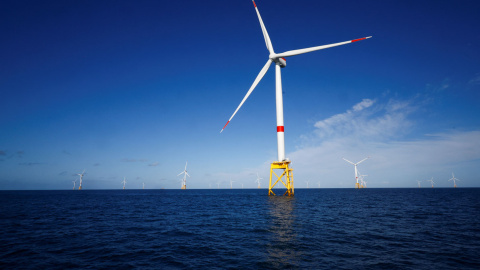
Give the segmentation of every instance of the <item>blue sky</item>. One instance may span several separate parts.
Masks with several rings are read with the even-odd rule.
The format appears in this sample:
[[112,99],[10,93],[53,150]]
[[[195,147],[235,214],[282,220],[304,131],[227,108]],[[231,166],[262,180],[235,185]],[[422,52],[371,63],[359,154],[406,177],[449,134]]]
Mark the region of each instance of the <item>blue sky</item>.
[[[256,173],[263,177],[262,186],[266,187],[270,163],[276,159],[275,84],[273,66],[223,133],[218,133],[240,102],[269,56],[255,10],[250,0],[219,1],[5,1],[0,12],[1,33],[0,52],[0,189],[70,189],[76,174],[85,170],[84,189],[121,189],[124,176],[129,188],[173,188],[180,188],[179,174],[188,160],[188,188],[228,187],[231,179],[234,187],[255,188]],[[307,1],[257,0],[257,4],[276,52],[328,44],[369,36],[368,40],[288,58],[286,68],[282,70],[284,98],[286,154],[292,161],[296,187],[333,187],[354,188],[353,166],[343,161],[342,157],[355,161],[372,156],[358,167],[371,187],[416,187],[418,181],[433,178],[438,187],[449,187],[452,171],[459,180],[458,186],[479,187],[480,183],[480,37],[480,1]]]

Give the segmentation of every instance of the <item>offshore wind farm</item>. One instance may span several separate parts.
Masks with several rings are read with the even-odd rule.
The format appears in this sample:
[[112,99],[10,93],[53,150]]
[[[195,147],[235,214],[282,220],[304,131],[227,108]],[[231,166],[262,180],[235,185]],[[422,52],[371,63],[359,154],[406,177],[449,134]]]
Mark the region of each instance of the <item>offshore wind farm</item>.
[[479,1],[315,1],[311,0],[155,1],[19,1],[5,0],[1,7],[0,108],[0,266],[7,269],[362,269],[479,269],[478,206],[480,202],[480,117],[480,70]]
[[[59,3],[32,4],[32,9],[39,12],[26,17],[20,4],[5,4],[5,20],[10,27],[3,29],[3,51],[12,52],[4,58],[1,87],[3,92],[1,120],[5,131],[0,135],[0,162],[1,170],[0,189],[71,189],[74,176],[85,169],[89,173],[81,188],[98,189],[118,189],[118,179],[128,177],[130,187],[141,188],[143,181],[148,181],[148,188],[181,188],[176,179],[178,165],[188,159],[196,176],[189,180],[189,188],[200,189],[230,177],[235,181],[252,177],[259,171],[266,180],[273,161],[278,162],[278,138],[276,112],[276,72],[266,72],[226,130],[218,136],[218,129],[245,94],[266,60],[282,62],[282,57],[270,59],[270,48],[280,52],[332,43],[350,38],[374,36],[370,39],[286,58],[289,67],[281,68],[285,131],[285,156],[291,159],[298,188],[306,187],[305,179],[322,182],[323,188],[352,188],[351,177],[339,157],[360,160],[368,155],[376,160],[361,164],[372,188],[411,187],[416,179],[440,178],[454,171],[462,171],[462,187],[480,186],[477,177],[479,120],[471,117],[479,109],[476,103],[479,84],[477,64],[476,38],[466,33],[475,32],[477,4],[464,1],[457,5],[427,1],[418,4],[417,13],[400,4],[376,1],[373,9],[359,3],[331,3],[325,7],[319,2],[256,1],[257,9],[250,0],[219,4],[215,2],[190,3],[189,9],[177,2],[167,3],[171,10],[184,12],[181,17],[166,12],[160,3],[140,3],[136,5],[121,1],[114,9],[107,2],[93,6],[73,3],[66,5],[64,15],[51,16]],[[194,40],[199,53],[178,48],[190,43]],[[245,187],[256,188],[257,184],[245,181]],[[199,14],[207,14],[207,20],[196,20]],[[421,31],[413,25],[423,25],[427,31]],[[450,187],[448,183],[440,182],[437,186]],[[451,10],[450,15],[442,14],[441,10]],[[230,186],[225,181],[218,186]],[[187,66],[182,59],[190,59]]]

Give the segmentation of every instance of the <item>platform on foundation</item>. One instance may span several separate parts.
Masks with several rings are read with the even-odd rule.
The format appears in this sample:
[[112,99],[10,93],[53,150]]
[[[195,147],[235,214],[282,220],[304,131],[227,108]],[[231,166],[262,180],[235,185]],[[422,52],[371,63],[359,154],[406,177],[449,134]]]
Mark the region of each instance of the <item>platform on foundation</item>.
[[[272,190],[278,182],[281,182],[287,189],[283,196],[294,196],[294,189],[293,172],[292,174],[293,169],[289,167],[290,161],[284,161],[282,162],[274,162],[271,164],[270,177],[269,187],[269,191],[268,195],[272,195],[274,196],[276,195]],[[276,174],[274,170],[281,170],[281,172],[280,176]],[[272,181],[273,179],[273,183],[272,185]]]

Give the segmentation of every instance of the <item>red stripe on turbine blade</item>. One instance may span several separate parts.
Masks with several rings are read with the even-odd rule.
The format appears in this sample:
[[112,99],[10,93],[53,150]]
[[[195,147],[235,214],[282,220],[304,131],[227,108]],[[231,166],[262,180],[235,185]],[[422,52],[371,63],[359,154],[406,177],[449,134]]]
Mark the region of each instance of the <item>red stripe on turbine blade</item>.
[[356,39],[351,41],[352,43],[355,42],[367,39],[365,37],[363,38]]
[[222,129],[222,130],[225,129],[225,128],[229,123],[231,121],[227,121],[227,122],[223,128]]
[[284,126],[277,126],[277,132],[284,132]]
[[252,0],[253,3],[255,8],[257,7],[254,1]]

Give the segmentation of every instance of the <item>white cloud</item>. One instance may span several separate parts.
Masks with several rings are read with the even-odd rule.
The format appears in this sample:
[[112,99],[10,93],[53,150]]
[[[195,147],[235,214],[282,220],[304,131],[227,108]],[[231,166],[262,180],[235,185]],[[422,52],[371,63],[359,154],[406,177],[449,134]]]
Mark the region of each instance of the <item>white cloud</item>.
[[356,111],[360,111],[371,106],[375,101],[368,99],[363,99],[361,102],[353,106],[353,110]]
[[392,99],[382,104],[371,99],[364,99],[345,112],[333,116],[315,123],[313,133],[302,136],[302,144],[297,150],[286,155],[292,160],[295,167],[295,179],[300,179],[300,187],[305,180],[321,181],[323,187],[354,187],[354,173],[353,166],[342,160],[342,156],[356,162],[368,156],[373,157],[360,165],[359,170],[368,176],[369,187],[415,187],[418,180],[424,180],[433,176],[439,178],[438,186],[448,186],[448,177],[453,170],[463,170],[465,186],[480,186],[476,177],[480,171],[480,131],[447,132],[440,134],[418,136],[415,140],[404,138],[414,126],[415,122],[411,118],[418,108],[414,100],[404,101]]
[[302,136],[303,142],[306,145],[314,143],[320,139],[324,140],[329,138],[350,137],[356,137],[365,140],[374,140],[385,139],[394,136],[404,134],[407,129],[412,125],[412,121],[407,119],[407,116],[416,110],[416,106],[413,106],[410,101],[405,101],[391,100],[383,104],[375,104],[376,100],[364,99],[362,101],[354,105],[351,110],[341,113],[315,123],[314,126],[316,128],[312,134]]

